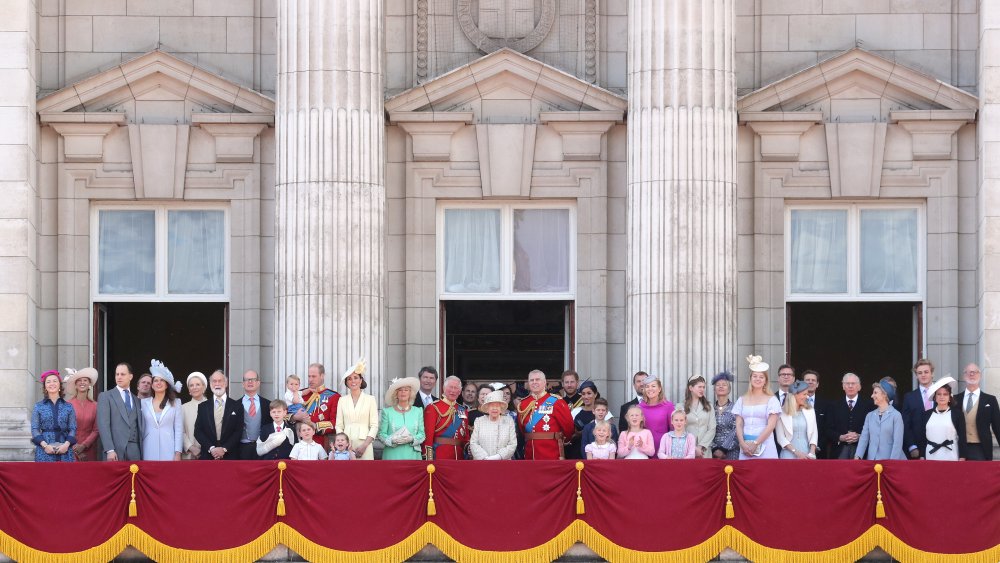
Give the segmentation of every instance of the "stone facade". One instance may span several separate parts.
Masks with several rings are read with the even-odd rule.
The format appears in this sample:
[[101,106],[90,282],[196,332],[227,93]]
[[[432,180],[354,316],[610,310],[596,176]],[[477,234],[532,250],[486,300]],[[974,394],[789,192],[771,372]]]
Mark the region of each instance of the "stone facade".
[[27,457],[26,412],[41,393],[32,379],[46,368],[90,365],[94,351],[95,213],[107,205],[214,206],[228,214],[227,291],[219,299],[229,305],[228,357],[231,374],[260,367],[266,395],[280,395],[282,376],[320,360],[335,375],[361,355],[369,359],[376,396],[390,379],[440,361],[443,208],[466,204],[560,206],[572,215],[573,365],[615,404],[630,399],[629,373],[640,368],[662,376],[671,399],[679,400],[688,374],[743,369],[741,358],[754,351],[779,364],[787,346],[789,208],[798,205],[910,204],[920,212],[920,272],[921,350],[953,375],[969,360],[983,363],[987,391],[1000,391],[996,258],[997,172],[1000,9],[977,0],[725,0],[695,11],[704,2],[630,0],[357,0],[336,8],[319,0],[0,0],[0,73],[9,87],[1,97],[0,186],[6,192],[0,215],[1,350],[0,459]]

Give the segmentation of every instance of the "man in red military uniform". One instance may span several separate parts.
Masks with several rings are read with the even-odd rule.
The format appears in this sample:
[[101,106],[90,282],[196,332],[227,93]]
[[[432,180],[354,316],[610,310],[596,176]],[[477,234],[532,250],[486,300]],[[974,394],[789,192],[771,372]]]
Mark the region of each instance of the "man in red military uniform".
[[338,404],[340,397],[339,393],[325,387],[325,369],[323,365],[318,363],[312,363],[308,369],[308,389],[302,394],[303,408],[292,418],[296,422],[311,420],[316,426],[315,441],[328,449],[328,445],[334,435]]
[[443,392],[445,396],[424,408],[424,426],[425,430],[424,455],[426,460],[445,459],[465,459],[464,449],[471,435],[468,425],[468,415],[466,406],[456,403],[462,391],[462,381],[453,375],[444,380]]
[[549,460],[564,459],[563,442],[574,434],[574,423],[567,402],[547,392],[545,374],[539,370],[533,370],[528,377],[528,388],[531,395],[522,401],[518,408],[518,421],[526,439],[524,459]]

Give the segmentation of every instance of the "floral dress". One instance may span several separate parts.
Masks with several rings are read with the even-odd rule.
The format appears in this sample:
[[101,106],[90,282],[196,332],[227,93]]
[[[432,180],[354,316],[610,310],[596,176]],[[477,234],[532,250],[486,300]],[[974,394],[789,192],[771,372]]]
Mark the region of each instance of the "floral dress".
[[716,427],[716,433],[711,448],[713,450],[720,449],[726,452],[725,459],[734,460],[738,459],[739,455],[738,441],[736,435],[735,416],[732,412],[734,402],[730,400],[723,406],[715,405]]

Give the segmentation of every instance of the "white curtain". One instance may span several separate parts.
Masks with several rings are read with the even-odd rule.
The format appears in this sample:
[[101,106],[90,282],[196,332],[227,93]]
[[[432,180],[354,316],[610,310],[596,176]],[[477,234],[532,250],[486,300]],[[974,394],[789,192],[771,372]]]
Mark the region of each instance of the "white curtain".
[[901,210],[861,210],[861,292],[866,293],[915,293],[917,289],[918,245],[918,216],[915,208]]
[[225,268],[225,232],[224,213],[220,211],[178,211],[168,211],[168,292],[172,294],[222,294],[225,290],[224,278]]
[[792,210],[791,215],[791,253],[790,292],[795,293],[844,293],[848,292],[847,272],[847,210]]
[[514,292],[568,292],[570,275],[569,212],[565,209],[514,210]]
[[101,210],[99,214],[99,291],[103,294],[155,294],[155,211],[124,211]]
[[446,209],[445,214],[445,247],[444,251],[445,271],[445,291],[449,293],[498,293],[501,288],[501,215],[499,209]]

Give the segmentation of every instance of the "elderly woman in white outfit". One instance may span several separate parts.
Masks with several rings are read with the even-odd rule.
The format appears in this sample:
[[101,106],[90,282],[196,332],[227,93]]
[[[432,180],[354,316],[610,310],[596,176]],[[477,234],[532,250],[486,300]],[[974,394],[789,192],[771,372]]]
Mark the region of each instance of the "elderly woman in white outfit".
[[194,436],[194,429],[197,416],[197,407],[206,400],[205,393],[208,388],[208,380],[202,372],[193,372],[187,376],[187,387],[192,399],[182,405],[184,428],[183,459],[197,460],[201,452],[201,448]]
[[506,415],[507,405],[502,391],[493,391],[487,395],[483,407],[487,412],[487,416],[480,417],[474,426],[469,448],[474,460],[508,460],[512,458],[517,446],[516,430],[512,418]]
[[140,413],[144,420],[142,443],[142,459],[156,461],[179,461],[183,450],[184,434],[184,419],[180,401],[177,397],[177,385],[171,372],[162,362],[154,359],[151,363],[152,386],[153,396],[144,398],[140,401]]
[[371,445],[377,435],[379,428],[379,412],[376,400],[370,395],[361,391],[368,387],[363,375],[366,369],[365,361],[361,358],[354,367],[348,369],[342,377],[343,381],[349,392],[341,397],[337,405],[336,426],[336,431],[345,433],[351,439],[351,447],[358,459],[374,460],[374,453]]

